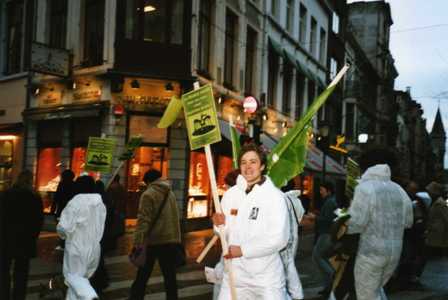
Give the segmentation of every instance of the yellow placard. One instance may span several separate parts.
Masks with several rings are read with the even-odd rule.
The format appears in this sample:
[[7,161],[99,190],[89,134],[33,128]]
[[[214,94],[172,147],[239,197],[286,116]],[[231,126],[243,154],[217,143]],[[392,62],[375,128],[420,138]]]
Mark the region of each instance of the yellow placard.
[[86,157],[86,161],[84,169],[87,171],[93,171],[106,173],[110,173],[112,165],[114,151],[115,149],[115,140],[109,138],[89,137],[89,141],[88,146]]
[[182,101],[191,149],[193,150],[221,141],[221,136],[212,89],[211,85],[207,85],[198,89],[182,95]]

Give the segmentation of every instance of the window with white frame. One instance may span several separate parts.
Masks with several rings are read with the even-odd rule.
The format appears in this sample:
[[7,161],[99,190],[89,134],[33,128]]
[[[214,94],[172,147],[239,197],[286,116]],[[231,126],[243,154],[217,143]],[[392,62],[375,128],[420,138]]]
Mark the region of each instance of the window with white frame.
[[272,0],[271,3],[271,15],[275,17],[278,17],[279,7],[279,1],[281,0]]
[[286,24],[286,28],[288,32],[292,33],[293,29],[294,13],[294,0],[287,0],[287,7]]
[[327,36],[326,32],[322,27],[320,30],[320,42],[319,57],[319,61],[323,64],[325,65],[326,54],[327,42]]
[[348,140],[355,141],[356,139],[356,105],[354,101],[344,101],[343,112],[343,132]]
[[337,74],[338,65],[337,60],[332,57],[331,59],[330,57],[330,79],[334,79]]
[[306,42],[307,20],[307,8],[302,4],[300,4],[300,19],[299,38],[299,42],[303,44],[307,43]]
[[238,18],[231,10],[227,9],[226,14],[225,46],[224,53],[225,54],[224,59],[224,82],[228,87],[233,88],[234,81],[235,65],[237,46],[237,38],[238,22]]
[[337,34],[339,33],[339,16],[334,12],[333,11],[332,20],[332,31]]
[[309,47],[311,55],[314,57],[316,57],[317,47],[317,22],[315,18],[313,17],[311,17],[311,22],[310,41],[310,47]]

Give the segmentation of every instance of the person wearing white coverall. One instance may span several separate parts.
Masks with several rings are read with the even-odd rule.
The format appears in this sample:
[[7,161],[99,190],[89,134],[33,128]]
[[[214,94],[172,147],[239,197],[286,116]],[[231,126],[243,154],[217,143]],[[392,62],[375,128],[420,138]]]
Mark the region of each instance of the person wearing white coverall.
[[[215,226],[224,225],[229,246],[228,253],[225,258],[232,265],[235,287],[238,300],[282,300],[287,299],[287,295],[285,283],[285,270],[279,252],[286,247],[289,236],[289,222],[288,213],[283,193],[275,187],[270,179],[262,175],[266,162],[266,155],[254,145],[249,144],[242,148],[239,160],[241,174],[237,179],[236,185],[226,191],[221,202],[223,214],[215,214],[212,219]],[[222,285],[218,300],[231,300],[228,272],[225,267]]]
[[348,234],[360,233],[359,245],[354,268],[355,286],[358,300],[374,300],[387,299],[382,288],[391,277],[399,262],[402,246],[404,229],[411,227],[413,220],[412,204],[406,192],[397,184],[391,181],[391,170],[388,165],[394,165],[393,155],[387,150],[377,150],[366,152],[360,162],[361,168],[366,170],[355,189],[354,198],[348,212],[351,217],[348,222]]
[[[303,217],[305,211],[298,197],[300,194],[300,190],[292,190],[285,193],[285,199],[288,211],[290,226],[290,234],[286,248],[280,251],[280,255],[285,269],[287,295],[287,299],[303,299],[304,297],[303,289],[295,262],[295,258],[297,254],[299,238],[298,227]],[[213,299],[217,300],[220,292],[224,270],[224,263],[222,257],[214,269],[206,268],[206,275],[212,272],[211,276],[213,279],[212,283],[214,283],[213,295]]]
[[106,209],[100,195],[95,193],[95,184],[93,178],[89,176],[80,176],[75,183],[75,188],[76,194],[62,211],[60,220],[57,226],[57,231],[61,238],[66,240],[65,245],[63,265],[63,274],[68,287],[66,300],[84,300],[97,299],[98,297],[88,280],[94,273],[98,265],[100,257],[100,243],[103,233],[106,215]]

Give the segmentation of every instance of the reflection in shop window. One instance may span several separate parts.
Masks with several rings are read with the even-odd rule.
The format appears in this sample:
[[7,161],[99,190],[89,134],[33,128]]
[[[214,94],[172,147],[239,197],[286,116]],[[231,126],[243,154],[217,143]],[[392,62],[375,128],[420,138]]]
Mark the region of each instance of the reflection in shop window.
[[[72,150],[71,166],[70,170],[71,169],[75,175],[75,178],[79,177],[84,172],[86,171],[84,169],[85,165],[85,161],[87,149],[86,147],[77,147]],[[96,172],[88,171],[87,174],[97,180],[100,178],[100,172]]]

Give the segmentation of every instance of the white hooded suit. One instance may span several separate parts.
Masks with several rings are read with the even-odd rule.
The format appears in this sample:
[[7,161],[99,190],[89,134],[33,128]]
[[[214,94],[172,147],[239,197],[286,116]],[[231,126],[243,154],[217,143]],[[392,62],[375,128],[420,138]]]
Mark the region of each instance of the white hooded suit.
[[375,165],[367,170],[362,176],[358,186],[356,187],[353,201],[349,209],[350,218],[348,222],[348,233],[360,233],[360,241],[354,269],[356,293],[359,300],[378,300],[386,298],[382,290],[383,285],[389,280],[398,264],[401,254],[404,229],[412,226],[413,218],[412,203],[405,191],[397,184],[391,181],[391,172],[388,165]]
[[71,300],[78,299],[93,299],[97,295],[88,283],[87,279],[91,277],[95,271],[98,265],[100,257],[100,241],[102,237],[104,229],[106,214],[106,209],[99,194],[78,194],[69,202],[62,212],[57,228],[57,232],[62,238],[66,240],[65,245],[63,268],[63,273],[68,286],[67,299]]
[[[275,187],[268,176],[262,185],[256,184],[248,194],[246,194],[247,183],[241,175],[237,179],[237,184],[224,193],[221,203],[226,220],[225,230],[229,245],[236,245],[241,247],[243,257],[231,259],[238,300],[284,300],[287,296],[285,285],[285,270],[280,257],[279,251],[286,247],[290,233],[288,212],[283,193]],[[231,300],[228,274],[225,269],[223,281],[218,300]]]

